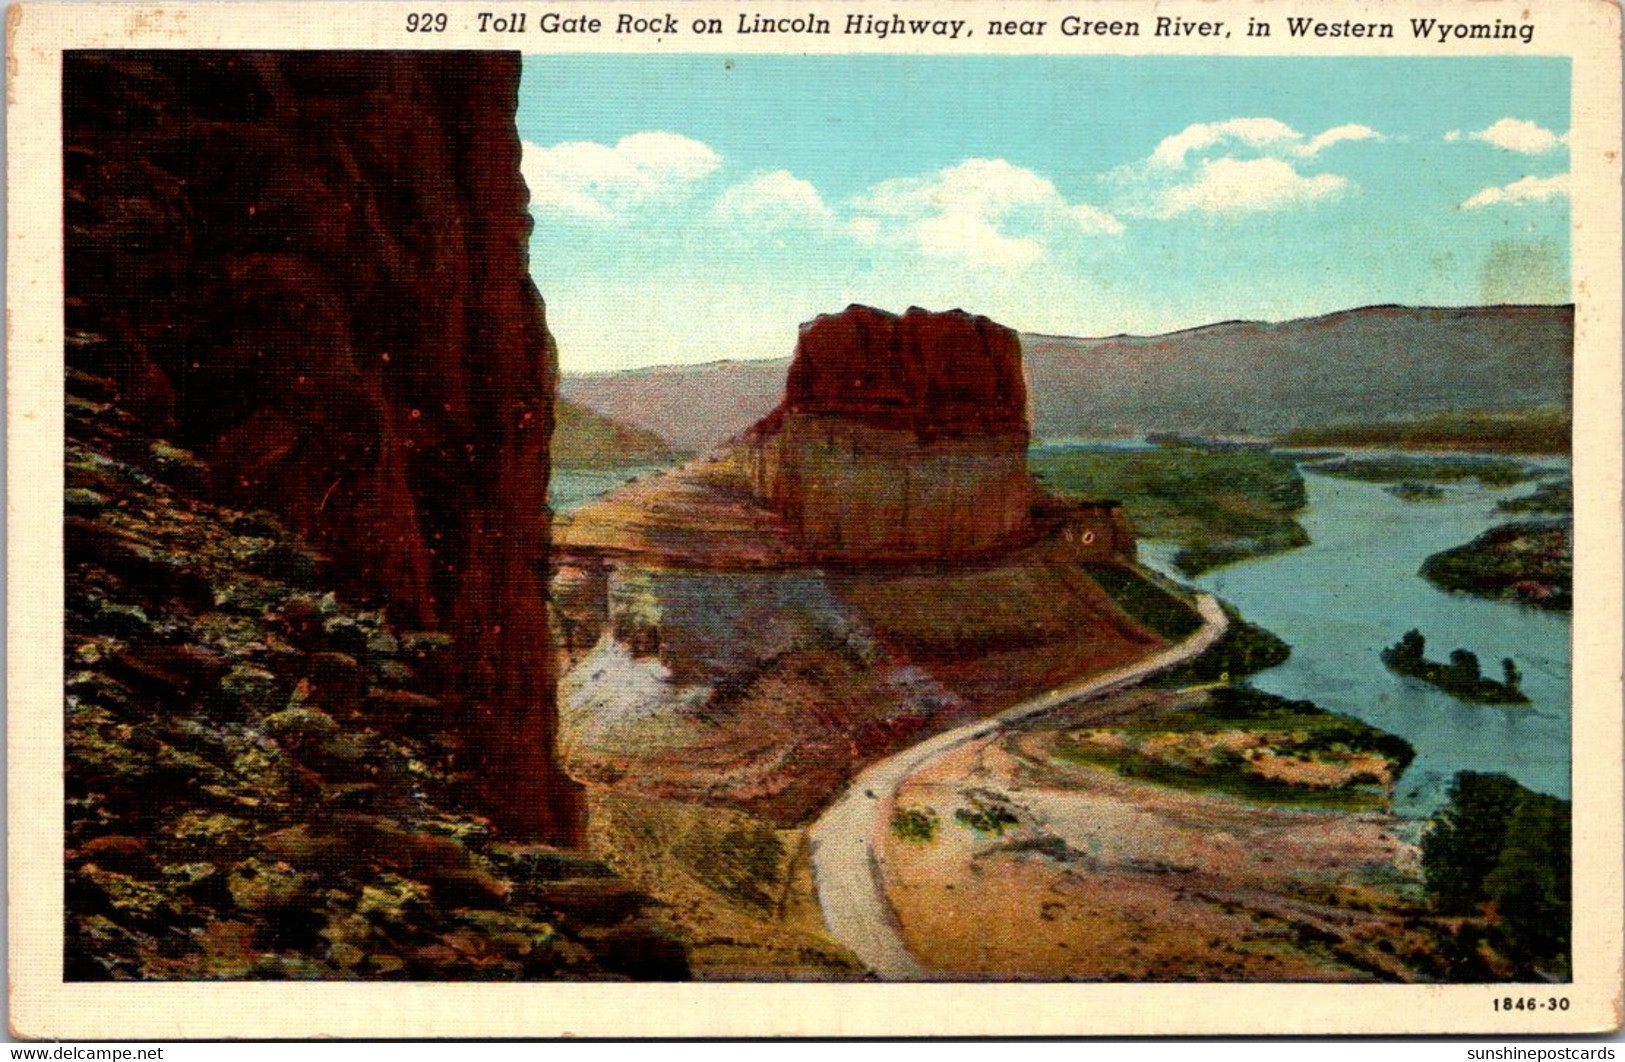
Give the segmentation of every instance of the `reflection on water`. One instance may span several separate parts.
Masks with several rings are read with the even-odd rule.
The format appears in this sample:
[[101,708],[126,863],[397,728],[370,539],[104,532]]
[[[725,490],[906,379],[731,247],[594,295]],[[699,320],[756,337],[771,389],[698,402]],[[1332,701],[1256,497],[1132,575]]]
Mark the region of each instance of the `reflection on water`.
[[[1461,769],[1505,773],[1533,789],[1566,798],[1570,796],[1570,616],[1440,591],[1416,574],[1427,555],[1467,542],[1489,527],[1516,517],[1494,511],[1497,500],[1530,492],[1530,484],[1494,491],[1472,482],[1446,487],[1445,500],[1421,503],[1403,502],[1377,485],[1305,473],[1310,505],[1300,518],[1313,542],[1301,550],[1208,572],[1193,582],[1231,602],[1249,619],[1275,632],[1293,645],[1290,661],[1253,679],[1258,688],[1287,697],[1308,699],[1407,738],[1419,755],[1398,785],[1396,805],[1400,813],[1424,815],[1441,804],[1450,778]],[[1424,683],[1392,674],[1380,663],[1379,651],[1414,626],[1426,635],[1429,658],[1444,659],[1457,646],[1476,652],[1487,674],[1498,675],[1502,657],[1513,657],[1523,674],[1529,707],[1467,705]],[[1165,543],[1143,543],[1141,559],[1169,573],[1175,548]]]

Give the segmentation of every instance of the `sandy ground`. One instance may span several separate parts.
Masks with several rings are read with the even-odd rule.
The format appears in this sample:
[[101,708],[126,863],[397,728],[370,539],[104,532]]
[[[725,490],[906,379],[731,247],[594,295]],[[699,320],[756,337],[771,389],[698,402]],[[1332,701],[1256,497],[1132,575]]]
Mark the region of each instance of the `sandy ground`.
[[[1409,891],[1419,874],[1416,850],[1394,834],[1400,823],[1385,815],[1293,810],[1129,781],[1106,769],[1056,763],[1048,756],[1059,729],[998,734],[942,755],[912,774],[898,789],[895,806],[934,815],[937,824],[931,841],[903,840],[889,833],[882,845],[883,877],[908,950],[934,976],[1005,979],[1326,981],[1409,979],[1401,954],[1414,944],[1403,924],[1410,911]],[[977,831],[955,819],[956,810],[1001,807],[1018,821],[1001,833]]]
[[698,980],[860,980],[867,976],[862,965],[825,931],[813,882],[805,829],[778,829],[737,810],[644,798],[590,786],[587,792],[591,812],[589,844],[620,872],[657,901],[649,916],[688,944],[691,971]]
[[923,979],[932,975],[917,962],[899,929],[895,907],[886,894],[884,863],[890,820],[897,790],[924,767],[963,747],[977,747],[1025,721],[1055,715],[1071,720],[1079,710],[1099,716],[1100,710],[1065,706],[1083,704],[1133,686],[1152,674],[1199,655],[1222,635],[1229,621],[1215,600],[1203,594],[1196,604],[1204,625],[1185,641],[1115,670],[1091,676],[1024,701],[988,719],[943,732],[866,768],[810,828],[812,864],[825,923],[833,935],[879,977],[897,980]]

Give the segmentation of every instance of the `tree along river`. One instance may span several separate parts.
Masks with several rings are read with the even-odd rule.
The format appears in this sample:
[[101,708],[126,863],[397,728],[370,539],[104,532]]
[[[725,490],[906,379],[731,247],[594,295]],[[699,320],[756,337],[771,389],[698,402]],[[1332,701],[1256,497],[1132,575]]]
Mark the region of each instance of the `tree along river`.
[[[1252,677],[1256,688],[1350,715],[1409,740],[1418,756],[1396,787],[1395,806],[1400,815],[1425,816],[1442,804],[1449,780],[1460,770],[1505,773],[1532,789],[1569,799],[1571,754],[1570,615],[1438,590],[1417,574],[1428,555],[1469,541],[1489,527],[1529,515],[1495,512],[1496,501],[1531,492],[1531,483],[1492,491],[1474,481],[1446,486],[1442,501],[1404,502],[1378,485],[1305,472],[1309,504],[1299,516],[1313,543],[1299,549],[1210,571],[1189,582],[1235,605],[1246,619],[1275,632],[1293,647],[1287,663]],[[1429,659],[1444,660],[1457,647],[1476,652],[1486,676],[1500,678],[1502,657],[1512,657],[1521,671],[1529,706],[1466,704],[1425,683],[1388,672],[1378,654],[1413,627],[1425,634]],[[1176,547],[1162,542],[1141,543],[1141,560],[1169,574]],[[1566,463],[1548,459],[1539,464],[1567,469]]]

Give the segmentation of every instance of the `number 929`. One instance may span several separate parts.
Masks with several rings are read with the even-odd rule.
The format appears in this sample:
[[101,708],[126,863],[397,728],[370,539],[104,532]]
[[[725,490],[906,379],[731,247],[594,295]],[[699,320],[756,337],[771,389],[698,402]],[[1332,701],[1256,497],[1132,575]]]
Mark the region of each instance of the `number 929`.
[[445,32],[449,19],[445,13],[409,13],[406,17],[406,32]]

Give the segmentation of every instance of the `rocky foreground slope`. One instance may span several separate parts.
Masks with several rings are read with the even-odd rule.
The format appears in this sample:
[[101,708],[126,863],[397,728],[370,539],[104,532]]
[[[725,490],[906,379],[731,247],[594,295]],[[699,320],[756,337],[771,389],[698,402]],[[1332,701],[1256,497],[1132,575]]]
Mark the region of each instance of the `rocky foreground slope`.
[[145,432],[121,406],[112,380],[69,370],[66,457],[66,909],[64,975],[67,979],[360,979],[459,980],[681,978],[689,973],[683,945],[649,920],[649,898],[582,853],[504,839],[481,812],[467,713],[456,682],[458,648],[450,635],[395,625],[389,612],[361,607],[333,592],[334,566],[269,512],[233,510],[200,500],[213,471],[190,453]]

